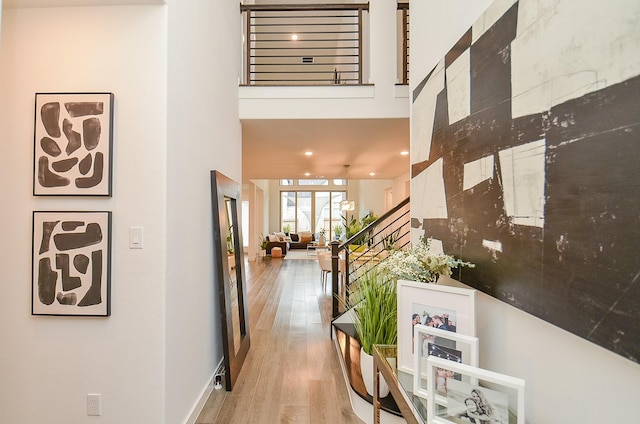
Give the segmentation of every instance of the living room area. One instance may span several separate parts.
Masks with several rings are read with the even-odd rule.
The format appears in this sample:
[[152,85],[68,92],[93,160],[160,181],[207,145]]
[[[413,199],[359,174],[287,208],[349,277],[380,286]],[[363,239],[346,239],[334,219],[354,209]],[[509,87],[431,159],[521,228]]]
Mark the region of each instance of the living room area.
[[[353,219],[358,220],[366,216],[379,216],[393,207],[409,195],[409,173],[405,172],[395,178],[359,180],[353,179],[273,180],[253,180],[243,185],[243,213],[244,251],[250,261],[263,257],[285,257],[291,252],[313,257],[318,249],[334,240],[346,241],[346,224]],[[277,248],[281,250],[274,256],[272,248]],[[312,180],[315,184],[309,185]]]

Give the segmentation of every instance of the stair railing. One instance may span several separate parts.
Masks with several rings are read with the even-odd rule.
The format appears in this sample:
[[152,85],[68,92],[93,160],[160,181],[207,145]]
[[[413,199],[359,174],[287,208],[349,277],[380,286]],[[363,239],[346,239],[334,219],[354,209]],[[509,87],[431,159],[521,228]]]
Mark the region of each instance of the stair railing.
[[410,243],[410,196],[361,230],[343,243],[336,241],[331,242],[332,262],[332,317],[335,319],[343,313],[340,309],[339,297],[349,297],[349,286],[355,283],[362,274],[377,267],[389,254],[390,250],[405,249]]

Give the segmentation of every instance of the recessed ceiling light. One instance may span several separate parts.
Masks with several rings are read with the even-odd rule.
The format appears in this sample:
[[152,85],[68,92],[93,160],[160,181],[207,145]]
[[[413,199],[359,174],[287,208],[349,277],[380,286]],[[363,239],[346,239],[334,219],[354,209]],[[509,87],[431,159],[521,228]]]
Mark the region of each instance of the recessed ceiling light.
[[305,172],[305,174],[304,175],[308,177],[309,175],[310,177],[310,173],[309,172]]
[[400,154],[404,156],[408,155],[410,153],[407,151],[401,151]]
[[370,171],[369,176],[375,176],[376,175],[375,172],[371,172]]
[[291,37],[291,39],[295,41],[296,40],[298,40],[298,35],[296,34],[292,34]]
[[307,156],[309,156],[313,155],[313,152],[312,151],[306,151],[303,153]]

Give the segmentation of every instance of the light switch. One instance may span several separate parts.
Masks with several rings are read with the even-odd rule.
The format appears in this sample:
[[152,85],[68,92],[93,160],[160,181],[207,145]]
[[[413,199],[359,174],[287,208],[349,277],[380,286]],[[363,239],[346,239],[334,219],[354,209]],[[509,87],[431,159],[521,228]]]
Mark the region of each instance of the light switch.
[[129,249],[143,249],[143,227],[129,227]]

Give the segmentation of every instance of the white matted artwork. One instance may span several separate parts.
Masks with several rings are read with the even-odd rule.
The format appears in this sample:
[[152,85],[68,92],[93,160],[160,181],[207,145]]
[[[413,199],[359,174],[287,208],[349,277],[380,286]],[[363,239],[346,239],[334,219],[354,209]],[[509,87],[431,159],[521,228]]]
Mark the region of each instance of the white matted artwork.
[[111,196],[112,178],[113,105],[115,96],[111,93],[36,93],[34,139],[34,177],[33,194],[37,196],[58,195]]
[[[428,326],[417,324],[414,328],[414,375],[413,381],[414,395],[427,399],[428,389],[428,381],[427,362],[429,355],[460,363],[477,367],[479,363],[479,338]],[[454,373],[439,368],[436,372],[436,380],[435,385],[437,391],[446,391],[446,386],[448,379],[454,377]]]
[[[478,423],[525,424],[525,404],[524,397],[525,381],[522,379],[432,356],[427,359],[427,372],[429,377],[427,403],[428,407],[428,424]],[[444,390],[438,390],[436,384],[437,375],[443,370],[453,376],[448,378]]]
[[110,316],[110,282],[111,212],[105,211],[87,212],[33,211],[33,248],[32,315]]
[[414,328],[418,323],[447,331],[475,337],[475,296],[476,290],[467,288],[455,287],[439,284],[422,283],[412,281],[398,280],[398,338],[397,342],[398,358],[398,369],[412,374],[414,370]]

